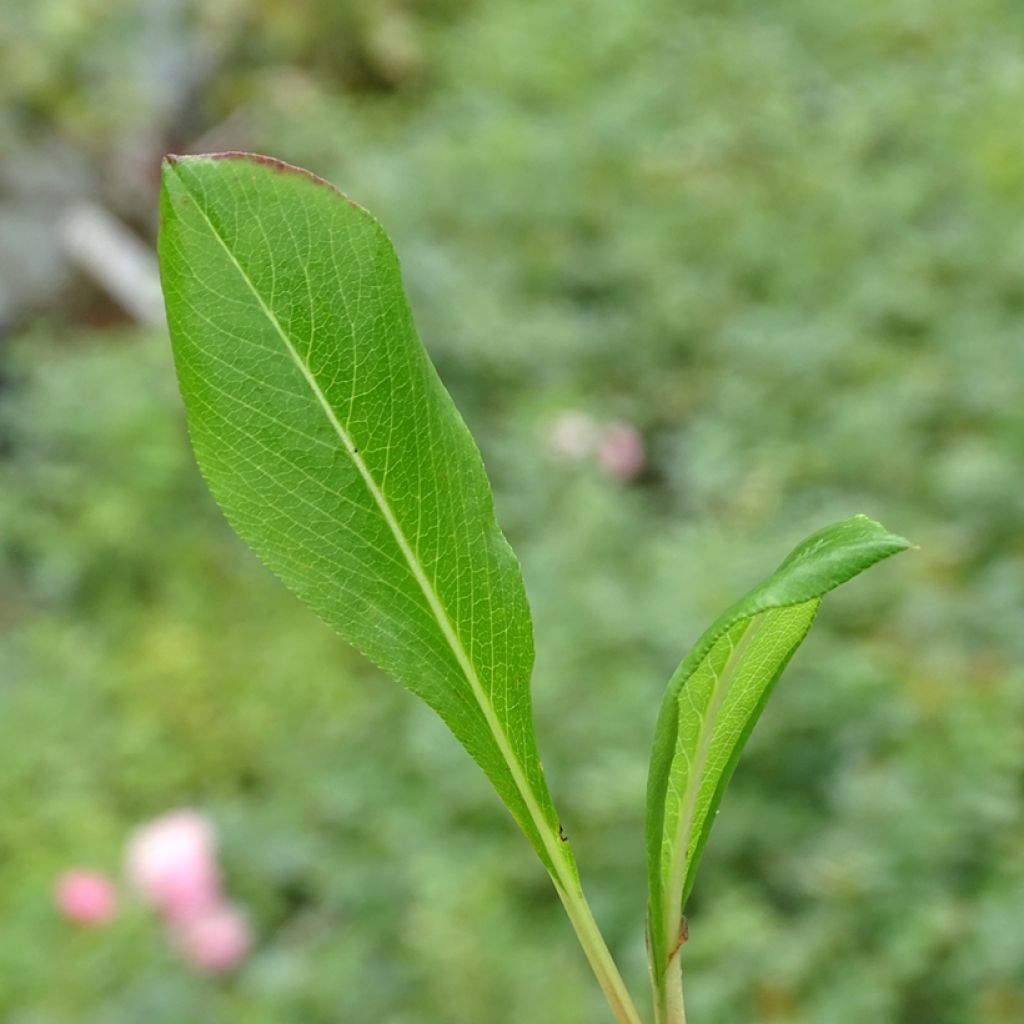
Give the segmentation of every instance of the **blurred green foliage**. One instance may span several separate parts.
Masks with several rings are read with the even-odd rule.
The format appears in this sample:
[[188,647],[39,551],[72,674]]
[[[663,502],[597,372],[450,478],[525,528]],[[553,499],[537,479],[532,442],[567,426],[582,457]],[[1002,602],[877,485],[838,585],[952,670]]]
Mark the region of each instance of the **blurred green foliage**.
[[[724,804],[695,894],[684,968],[692,1020],[731,1024],[1007,1024],[1024,1019],[1024,540],[1024,344],[1024,151],[1016,142],[1024,95],[1024,8],[1007,0],[673,4],[667,0],[412,4],[381,0],[129,5],[7,0],[0,7],[0,139],[5,153],[0,212],[25,209],[11,169],[70,165],[120,215],[153,232],[155,178],[122,190],[126,152],[155,171],[160,148],[255,148],[313,168],[375,210],[397,242],[423,337],[483,449],[507,531],[524,564],[538,639],[537,720],[547,771],[601,920],[638,995],[644,986],[642,809],[647,749],[664,681],[701,628],[817,524],[864,510],[922,546],[830,599],[760,724]],[[542,871],[471,763],[427,711],[343,647],[253,561],[221,520],[192,466],[164,335],[118,326],[77,284],[7,321],[0,400],[0,1018],[13,1024],[334,1021],[584,1024],[606,1013]],[[260,942],[248,963],[229,981],[199,980],[173,958],[154,922],[132,907],[105,931],[77,932],[51,910],[54,875],[77,862],[116,870],[127,831],[146,817],[184,803],[205,807],[221,827],[229,890],[251,908]],[[648,470],[630,486],[551,454],[550,425],[566,408],[636,424],[648,446]]]

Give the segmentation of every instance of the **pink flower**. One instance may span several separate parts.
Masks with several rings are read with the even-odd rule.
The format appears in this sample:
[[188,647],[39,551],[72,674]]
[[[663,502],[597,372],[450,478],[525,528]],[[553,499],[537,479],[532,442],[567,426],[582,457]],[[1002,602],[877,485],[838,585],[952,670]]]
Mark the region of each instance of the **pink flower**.
[[646,458],[644,442],[638,431],[630,424],[623,422],[612,422],[604,429],[598,447],[598,457],[605,469],[623,481],[628,481],[636,478],[644,467]]
[[167,814],[140,828],[129,841],[126,866],[128,877],[141,896],[171,921],[192,917],[216,907],[220,901],[220,884],[213,828],[206,817],[194,810],[179,810]]
[[206,973],[224,973],[236,967],[249,951],[252,939],[250,928],[246,918],[238,908],[228,904],[219,904],[200,913],[172,923],[172,939],[186,960],[195,968]]
[[222,896],[214,830],[209,820],[199,812],[185,809],[169,813],[138,829],[129,841],[126,857],[126,872],[140,895],[162,915],[171,940],[186,961],[197,970],[212,974],[224,973],[236,967],[248,952],[252,939],[248,920],[237,906],[226,903]]
[[60,913],[70,920],[82,925],[97,925],[105,923],[113,917],[117,909],[117,895],[114,886],[106,876],[98,872],[85,869],[75,869],[67,872],[58,879],[55,889],[55,902]]

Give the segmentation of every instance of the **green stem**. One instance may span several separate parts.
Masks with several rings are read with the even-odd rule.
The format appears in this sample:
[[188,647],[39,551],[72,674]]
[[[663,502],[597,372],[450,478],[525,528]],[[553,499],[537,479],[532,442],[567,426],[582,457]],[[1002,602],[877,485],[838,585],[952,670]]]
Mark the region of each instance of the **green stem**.
[[583,893],[581,888],[577,885],[566,891],[556,878],[555,887],[595,976],[619,1024],[643,1024],[634,1005]]
[[677,966],[674,979],[668,982],[666,989],[667,1017],[669,1024],[686,1024],[686,1016],[683,995],[681,973]]
[[655,1015],[655,1024],[686,1024],[686,1016],[683,995],[682,980],[678,949],[669,962],[660,979],[652,972],[652,981],[654,989]]

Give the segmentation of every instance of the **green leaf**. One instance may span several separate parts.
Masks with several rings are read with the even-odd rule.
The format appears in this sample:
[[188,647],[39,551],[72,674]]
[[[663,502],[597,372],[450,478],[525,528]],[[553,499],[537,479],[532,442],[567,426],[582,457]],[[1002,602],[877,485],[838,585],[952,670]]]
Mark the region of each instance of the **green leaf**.
[[864,516],[857,516],[818,531],[797,547],[773,574],[725,612],[701,637],[670,680],[656,729],[648,782],[646,831],[649,886],[649,939],[655,990],[662,989],[680,942],[681,913],[693,885],[695,873],[718,807],[741,752],[781,672],[809,630],[823,595],[877,562],[911,545]]
[[160,245],[161,273],[177,370],[195,453],[210,488],[237,532],[286,584],[353,645],[434,708],[481,767],[561,886],[573,886],[576,873],[543,777],[531,717],[532,627],[518,564],[494,518],[491,492],[475,444],[417,337],[393,247],[378,222],[326,182],[300,169],[264,157],[229,152],[212,156],[168,157],[163,168]]

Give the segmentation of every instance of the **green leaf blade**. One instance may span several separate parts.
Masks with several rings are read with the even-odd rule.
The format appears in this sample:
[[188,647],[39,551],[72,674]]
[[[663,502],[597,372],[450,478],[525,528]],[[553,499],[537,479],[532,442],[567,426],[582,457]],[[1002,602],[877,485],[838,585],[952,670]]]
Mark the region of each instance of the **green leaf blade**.
[[558,839],[558,822],[540,767],[531,716],[532,628],[518,563],[494,519],[491,494],[479,452],[417,337],[391,242],[374,219],[321,179],[268,158],[227,154],[169,159],[164,165],[160,241],[161,272],[177,370],[197,459],[208,484],[236,531],[283,581],[346,639],[437,711],[489,778],[551,872],[564,880],[574,877],[571,853]]
[[782,671],[809,631],[823,595],[877,562],[911,545],[864,516],[857,516],[817,532],[798,546],[771,576],[722,614],[696,643],[670,680],[656,729],[647,792],[647,851],[649,886],[649,935],[652,973],[658,998],[663,1000],[679,943],[680,916],[691,891],[699,861],[725,790],[743,748]]

